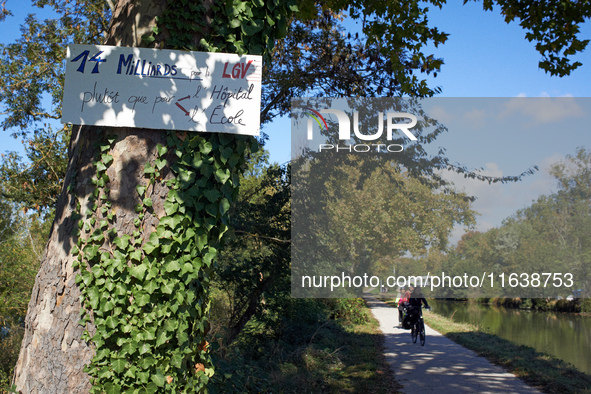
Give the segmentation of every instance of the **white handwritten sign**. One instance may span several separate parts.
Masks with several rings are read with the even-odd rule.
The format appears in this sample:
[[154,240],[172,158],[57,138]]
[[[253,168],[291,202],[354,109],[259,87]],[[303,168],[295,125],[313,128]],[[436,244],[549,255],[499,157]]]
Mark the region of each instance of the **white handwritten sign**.
[[88,45],[68,45],[62,119],[63,123],[179,130],[217,132],[252,135],[259,135],[262,61],[261,56],[179,51]]

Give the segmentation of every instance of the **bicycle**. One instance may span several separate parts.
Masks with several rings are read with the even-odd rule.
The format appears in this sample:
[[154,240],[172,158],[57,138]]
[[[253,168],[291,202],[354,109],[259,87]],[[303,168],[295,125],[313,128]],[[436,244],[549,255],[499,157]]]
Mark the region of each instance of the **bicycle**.
[[425,327],[423,318],[422,313],[422,308],[419,307],[419,316],[417,320],[411,327],[411,338],[413,343],[417,343],[417,337],[418,339],[419,337],[421,346],[424,346],[426,337],[425,331]]

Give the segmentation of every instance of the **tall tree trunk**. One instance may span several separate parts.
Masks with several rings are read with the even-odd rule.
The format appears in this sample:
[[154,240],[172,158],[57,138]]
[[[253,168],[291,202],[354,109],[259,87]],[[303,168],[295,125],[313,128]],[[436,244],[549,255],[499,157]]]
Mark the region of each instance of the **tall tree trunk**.
[[[115,160],[107,172],[110,180],[111,196],[116,212],[117,229],[119,234],[131,234],[135,229],[133,223],[137,215],[133,209],[139,201],[135,188],[141,178],[145,163],[155,160],[155,150],[158,143],[165,145],[166,134],[160,130],[83,127],[74,126],[69,155],[69,164],[65,182],[57,205],[55,218],[50,236],[35,283],[25,322],[25,333],[15,371],[14,383],[21,393],[86,393],[91,387],[89,376],[83,370],[92,358],[94,353],[93,345],[80,339],[85,328],[79,324],[80,316],[80,291],[75,282],[77,272],[72,265],[76,258],[71,254],[77,238],[72,234],[77,222],[73,216],[77,202],[81,205],[83,211],[94,188],[90,181],[95,171],[92,164],[95,153],[95,143],[102,133],[118,135],[117,142],[110,153]],[[107,44],[123,46],[140,46],[142,35],[149,31],[166,6],[167,0],[136,1],[132,0],[119,0],[112,21]],[[157,183],[151,196],[154,201],[153,217],[147,219],[143,237],[149,237],[163,211],[163,203],[168,190],[164,184]],[[67,189],[74,176],[76,180],[74,191],[69,193]],[[93,333],[93,328],[89,326],[89,333]]]

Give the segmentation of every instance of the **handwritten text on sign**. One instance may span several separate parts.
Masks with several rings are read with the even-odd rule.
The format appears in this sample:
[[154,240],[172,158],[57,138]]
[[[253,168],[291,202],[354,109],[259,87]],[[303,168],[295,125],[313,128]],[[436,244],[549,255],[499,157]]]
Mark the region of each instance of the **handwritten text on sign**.
[[217,132],[252,135],[259,135],[260,125],[261,77],[262,62],[260,56],[163,50],[89,45],[68,45],[62,119],[64,123],[160,129]]

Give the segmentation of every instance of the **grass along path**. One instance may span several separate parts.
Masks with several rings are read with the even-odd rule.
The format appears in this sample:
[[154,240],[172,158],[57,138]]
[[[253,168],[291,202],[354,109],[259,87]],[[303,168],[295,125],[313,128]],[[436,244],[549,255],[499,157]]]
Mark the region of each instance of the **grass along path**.
[[572,365],[555,357],[537,351],[530,347],[516,344],[489,333],[475,325],[464,323],[457,323],[450,319],[429,311],[424,311],[424,317],[427,324],[453,341],[485,357],[491,362],[501,366],[519,377],[530,385],[548,393],[564,392],[591,393],[591,376],[579,371]]
[[283,323],[271,330],[266,325],[259,328],[255,321],[247,328],[250,332],[242,336],[233,348],[229,348],[217,359],[215,383],[209,390],[216,393],[397,393],[400,387],[384,356],[384,338],[364,299],[339,300],[297,299],[292,301],[293,307],[289,315],[285,315]]

